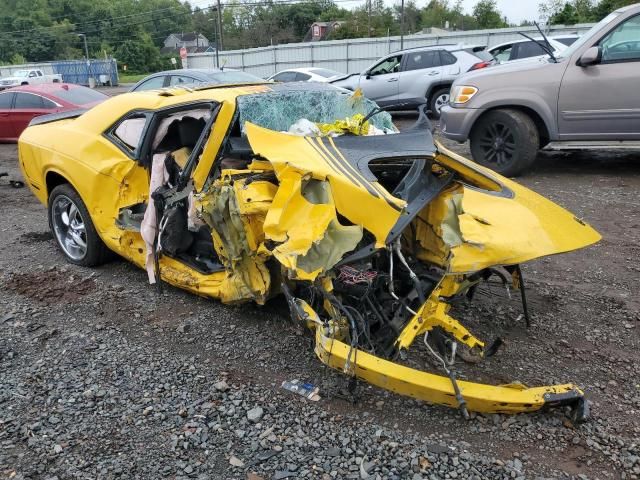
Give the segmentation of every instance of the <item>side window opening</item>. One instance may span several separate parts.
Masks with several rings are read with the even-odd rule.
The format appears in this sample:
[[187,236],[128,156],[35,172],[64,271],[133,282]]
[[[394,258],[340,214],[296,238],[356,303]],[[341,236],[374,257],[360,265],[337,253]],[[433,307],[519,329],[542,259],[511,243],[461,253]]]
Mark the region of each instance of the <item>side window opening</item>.
[[[146,266],[150,281],[155,282],[157,261],[154,257],[159,254],[153,247],[157,245],[162,254],[180,261],[205,274],[216,272],[224,269],[217,256],[212,240],[210,228],[197,219],[193,207],[193,193],[186,186],[185,178],[190,175],[202,154],[207,137],[218,110],[219,104],[205,104],[170,112],[153,119],[151,134],[148,138],[150,155],[143,158],[149,158],[150,164],[143,165],[150,170],[149,197],[143,218],[140,224],[140,231],[145,242],[147,250]],[[159,194],[163,199],[162,206],[158,210],[156,203]]]
[[44,104],[43,99],[41,96],[29,93],[18,92],[16,94],[16,98],[14,106],[15,109],[44,109]]
[[131,157],[135,157],[139,149],[142,139],[144,128],[147,122],[147,116],[141,112],[130,116],[122,121],[113,128],[108,135],[110,137]]
[[396,73],[399,71],[402,58],[402,55],[397,55],[395,56],[389,57],[379,63],[370,70],[369,73],[372,76],[392,73]]
[[504,62],[510,60],[511,53],[513,49],[513,45],[506,45],[498,49],[493,51],[493,55],[495,59],[501,62]]
[[440,63],[439,54],[438,50],[428,50],[426,51],[420,51],[407,54],[406,64],[404,70],[407,71],[415,70],[438,67]]
[[625,21],[608,34],[605,38],[600,41],[600,45],[602,49],[602,62],[636,61],[640,60],[640,14]]
[[10,92],[6,92],[8,93],[1,93],[0,96],[0,109],[10,109],[12,104],[13,98],[15,94],[16,93]]
[[456,64],[457,60],[456,56],[445,50],[441,50],[440,53],[440,65],[443,66],[451,65]]

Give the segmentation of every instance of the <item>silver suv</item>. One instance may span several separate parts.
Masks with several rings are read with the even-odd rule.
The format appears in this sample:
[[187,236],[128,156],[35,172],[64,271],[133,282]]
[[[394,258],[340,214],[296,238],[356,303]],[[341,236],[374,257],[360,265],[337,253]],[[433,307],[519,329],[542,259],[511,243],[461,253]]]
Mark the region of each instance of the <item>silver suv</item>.
[[516,175],[527,169],[535,160],[538,149],[550,144],[549,148],[576,149],[636,148],[640,139],[640,3],[615,10],[560,54],[532,60],[497,66],[462,76],[453,84],[450,105],[442,108],[441,129],[446,137],[462,142],[470,139],[471,152],[475,161],[506,175]]
[[495,59],[487,52],[485,46],[467,46],[454,44],[421,47],[394,52],[384,57],[360,74],[354,74],[332,81],[334,85],[352,90],[360,87],[367,98],[375,101],[382,107],[391,109],[402,103],[402,109],[411,109],[427,101],[433,116],[438,119],[442,107],[449,102],[449,91],[454,80],[465,72],[486,67],[495,63]]

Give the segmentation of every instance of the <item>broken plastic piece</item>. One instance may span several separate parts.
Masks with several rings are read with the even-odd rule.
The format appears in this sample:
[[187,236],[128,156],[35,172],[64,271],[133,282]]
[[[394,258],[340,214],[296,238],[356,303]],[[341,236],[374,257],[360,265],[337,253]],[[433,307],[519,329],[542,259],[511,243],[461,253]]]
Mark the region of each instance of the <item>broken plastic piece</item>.
[[310,383],[301,381],[297,379],[292,380],[288,381],[287,380],[283,381],[281,385],[284,389],[305,397],[306,398],[313,401],[317,401],[321,398],[319,394],[319,388]]

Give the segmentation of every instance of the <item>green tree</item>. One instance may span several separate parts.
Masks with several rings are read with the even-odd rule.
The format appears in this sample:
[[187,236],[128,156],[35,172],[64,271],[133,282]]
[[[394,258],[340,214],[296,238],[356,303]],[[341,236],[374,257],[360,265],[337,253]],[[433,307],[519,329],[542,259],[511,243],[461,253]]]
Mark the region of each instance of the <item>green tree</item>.
[[478,27],[483,29],[502,28],[507,26],[507,24],[501,16],[496,4],[496,0],[481,0],[474,6],[473,15],[476,19],[478,23]]

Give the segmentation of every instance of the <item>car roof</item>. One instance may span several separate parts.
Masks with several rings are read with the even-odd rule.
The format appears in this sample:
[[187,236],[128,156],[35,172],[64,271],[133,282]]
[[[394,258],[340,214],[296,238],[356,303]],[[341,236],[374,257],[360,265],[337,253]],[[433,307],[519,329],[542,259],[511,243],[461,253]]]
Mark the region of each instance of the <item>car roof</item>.
[[[511,45],[519,43],[530,42],[531,40],[524,37],[521,39],[505,42],[489,47],[489,51],[506,45]],[[563,49],[567,47],[566,45],[562,44],[556,40],[552,37],[547,37],[551,44],[556,47],[560,47]],[[540,42],[544,42],[544,39],[541,37],[531,37],[535,40]]]
[[246,95],[274,93],[291,90],[313,91],[318,90],[328,90],[340,92],[340,88],[324,83],[310,83],[304,82],[278,83],[264,80],[248,83],[222,84],[212,84],[197,86],[193,88],[176,86],[159,89],[136,92],[129,92],[109,98],[75,120],[81,124],[81,128],[93,131],[104,131],[117,120],[129,112],[136,111],[154,111],[175,106],[193,103],[210,101],[235,103],[238,97]]
[[14,87],[8,91],[22,92],[54,95],[61,90],[64,89],[68,90],[70,88],[88,88],[83,86],[75,84],[67,83],[47,83],[30,85],[26,85]]
[[321,69],[328,70],[333,70],[331,69],[326,69],[322,67],[300,67],[298,68],[289,68],[281,70],[275,73],[274,75],[276,75],[283,72],[293,72],[310,73],[314,73],[315,70]]
[[154,73],[149,75],[141,80],[144,80],[152,77],[168,75],[189,75],[197,77],[203,78],[212,73],[220,73],[225,71],[220,69],[214,68],[209,69],[181,69],[167,70]]
[[480,44],[447,43],[445,44],[428,45],[422,46],[414,47],[401,50],[395,51],[388,55],[407,53],[419,50],[440,50],[455,51],[473,49],[487,49],[486,45]]

